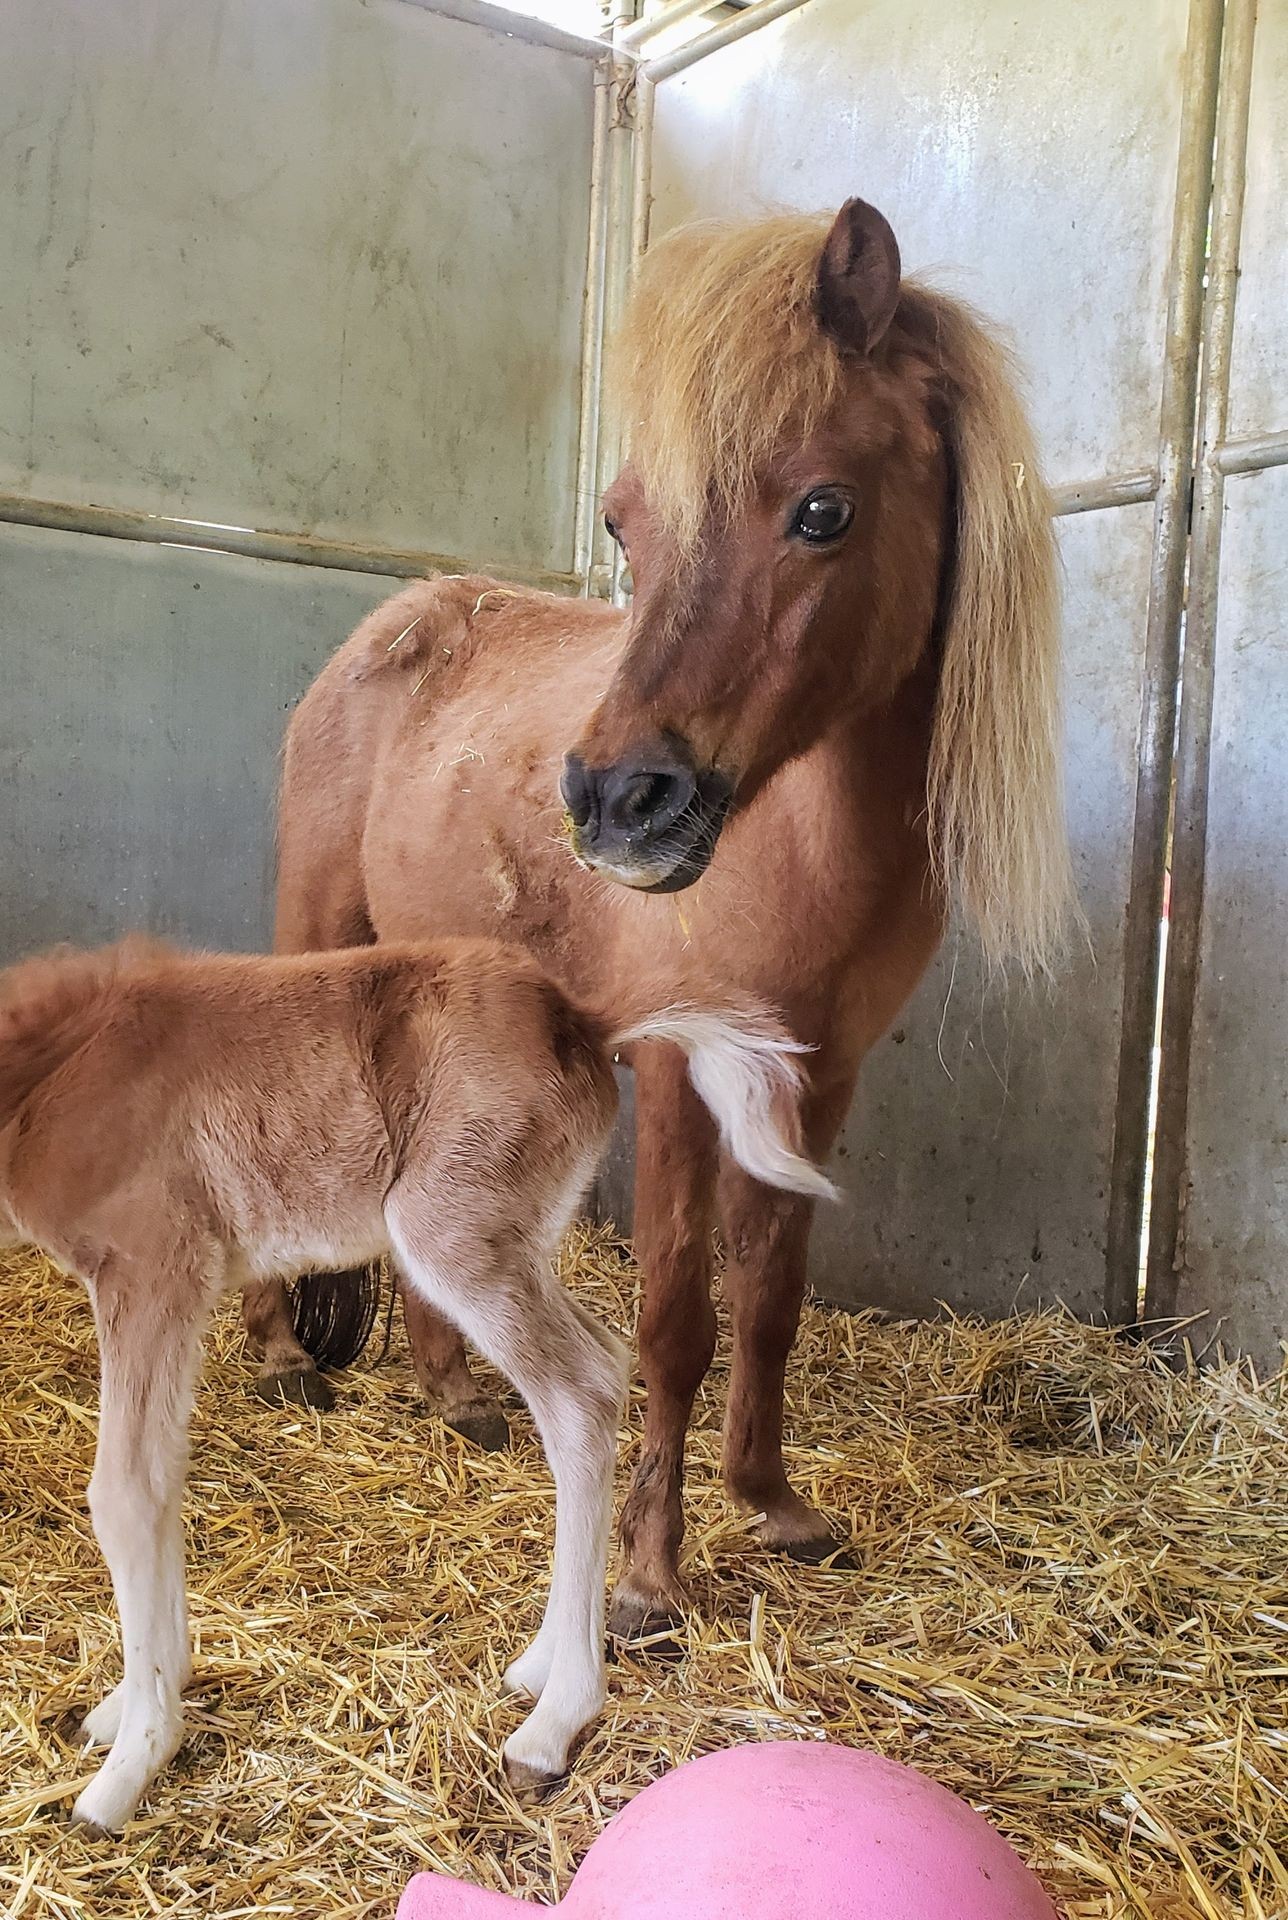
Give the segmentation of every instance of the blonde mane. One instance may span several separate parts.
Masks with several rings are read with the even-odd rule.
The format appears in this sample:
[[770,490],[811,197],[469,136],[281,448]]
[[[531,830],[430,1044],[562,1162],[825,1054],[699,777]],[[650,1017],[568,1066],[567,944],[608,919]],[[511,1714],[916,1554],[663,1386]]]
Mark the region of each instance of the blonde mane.
[[[1059,605],[1051,510],[1013,361],[985,321],[956,299],[905,280],[891,337],[933,371],[954,475],[956,514],[938,696],[927,783],[930,854],[934,875],[975,924],[990,961],[1014,958],[1027,974],[1047,967],[1060,945],[1073,898],[1060,777]],[[668,234],[645,258],[614,355],[631,456],[651,503],[684,551],[694,552],[708,512],[731,512],[784,447],[808,438],[837,403],[849,376],[844,356],[814,316],[814,279],[832,216],[785,215],[747,225],[697,224]]]

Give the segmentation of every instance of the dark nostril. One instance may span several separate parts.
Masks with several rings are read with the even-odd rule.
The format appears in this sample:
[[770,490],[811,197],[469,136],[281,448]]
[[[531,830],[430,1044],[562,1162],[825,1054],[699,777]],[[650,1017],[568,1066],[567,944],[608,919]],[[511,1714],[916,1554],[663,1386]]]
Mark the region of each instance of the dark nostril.
[[670,781],[668,776],[658,773],[642,773],[626,787],[619,800],[619,810],[628,816],[641,820],[660,811],[665,805]]
[[584,763],[576,755],[568,755],[565,760],[560,785],[563,800],[574,825],[579,829],[585,827],[590,820],[593,802],[591,785]]
[[672,827],[693,801],[697,790],[694,777],[685,769],[638,768],[611,774],[605,779],[603,798],[605,816],[620,829],[637,835],[660,836]]

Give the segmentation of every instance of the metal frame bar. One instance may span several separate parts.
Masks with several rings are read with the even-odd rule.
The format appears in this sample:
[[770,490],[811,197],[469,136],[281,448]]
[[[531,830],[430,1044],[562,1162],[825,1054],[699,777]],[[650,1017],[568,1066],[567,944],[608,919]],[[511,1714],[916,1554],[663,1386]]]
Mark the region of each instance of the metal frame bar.
[[1145,1200],[1153,1058],[1182,630],[1206,244],[1216,126],[1223,14],[1222,0],[1190,0],[1174,211],[1163,382],[1160,401],[1158,483],[1143,666],[1133,843],[1123,947],[1123,990],[1106,1249],[1106,1312],[1112,1324],[1137,1320],[1141,1229]]
[[1060,485],[1052,488],[1053,516],[1057,518],[1136,504],[1148,503],[1156,498],[1160,485],[1160,473],[1155,467]]
[[760,0],[741,14],[667,54],[646,63],[644,70],[648,78],[656,84],[806,4],[808,0]]
[[590,591],[596,532],[598,447],[603,400],[603,359],[606,289],[606,234],[607,200],[605,180],[614,71],[611,59],[602,58],[595,75],[586,278],[584,297],[580,364],[579,429],[575,487],[574,568],[584,595]]
[[488,0],[404,0],[405,4],[413,5],[425,11],[527,42],[593,60],[602,58],[606,46],[600,40],[575,34],[528,15],[516,13],[503,6],[488,4]]
[[[639,70],[632,59],[616,50],[616,40],[623,28],[620,18],[614,29],[615,46],[610,79],[611,95],[606,154],[604,249],[605,297],[600,351],[602,356],[616,333],[623,314],[637,256],[634,233],[637,181]],[[597,438],[593,509],[595,516],[587,591],[607,595],[618,605],[623,601],[623,559],[598,519],[598,502],[621,466],[622,425],[614,399],[601,384],[599,428]]]
[[561,593],[575,592],[580,583],[576,575],[544,570],[527,570],[502,562],[487,564],[436,553],[322,539],[300,533],[279,533],[182,519],[140,511],[36,499],[0,493],[0,523],[210,551],[256,559],[407,578],[419,577],[429,572],[487,572],[518,583]]
[[620,49],[630,52],[638,51],[646,42],[671,28],[699,15],[714,10],[722,0],[671,0],[671,4],[665,5],[651,15],[634,22],[623,30],[618,37],[617,44]]
[[1189,569],[1189,587],[1176,766],[1175,812],[1172,851],[1172,909],[1163,998],[1162,1041],[1146,1285],[1146,1314],[1151,1319],[1173,1313],[1178,1291],[1186,1171],[1191,1043],[1202,939],[1211,737],[1216,665],[1216,635],[1225,473],[1288,462],[1288,435],[1269,435],[1258,441],[1225,445],[1247,161],[1247,139],[1256,21],[1256,0],[1226,0],[1207,282],[1203,308],[1203,351]]
[[1288,464],[1288,431],[1267,434],[1243,440],[1223,443],[1211,456],[1218,472],[1225,476],[1257,472]]

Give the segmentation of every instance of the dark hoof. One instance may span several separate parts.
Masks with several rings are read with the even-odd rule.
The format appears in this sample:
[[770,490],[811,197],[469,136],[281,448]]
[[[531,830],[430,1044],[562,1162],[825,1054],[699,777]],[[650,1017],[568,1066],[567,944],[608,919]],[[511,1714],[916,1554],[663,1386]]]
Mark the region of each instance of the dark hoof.
[[518,1761],[503,1756],[503,1769],[512,1794],[521,1807],[537,1807],[554,1798],[568,1780],[568,1773],[549,1775]]
[[633,1659],[654,1660],[672,1664],[685,1658],[688,1650],[683,1615],[677,1608],[665,1604],[661,1605],[625,1588],[614,1595],[610,1605],[608,1620],[610,1654],[621,1654]]
[[314,1369],[296,1369],[260,1376],[256,1382],[256,1394],[269,1405],[291,1404],[324,1412],[331,1410],[335,1404],[334,1393],[321,1375]]
[[71,1811],[67,1818],[67,1824],[70,1831],[86,1843],[119,1841],[120,1835],[95,1822],[81,1818]]
[[824,1567],[828,1570],[850,1572],[857,1571],[858,1562],[850,1549],[831,1539],[821,1540],[808,1540],[783,1544],[775,1549],[799,1564]]
[[479,1400],[442,1414],[446,1426],[486,1452],[493,1453],[507,1450],[511,1437],[508,1422],[499,1407],[493,1402]]
[[678,1632],[659,1625],[654,1629],[647,1630],[642,1636],[609,1640],[608,1660],[613,1666],[623,1660],[631,1662],[645,1662],[655,1666],[678,1667],[688,1658],[689,1650],[686,1639],[679,1636]]

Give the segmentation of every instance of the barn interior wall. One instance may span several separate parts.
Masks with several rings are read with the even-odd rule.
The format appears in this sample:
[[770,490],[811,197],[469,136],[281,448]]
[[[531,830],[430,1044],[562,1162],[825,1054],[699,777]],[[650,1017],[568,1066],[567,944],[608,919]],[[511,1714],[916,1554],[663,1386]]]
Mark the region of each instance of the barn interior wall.
[[394,0],[226,0],[217,8],[166,5],[166,0],[10,0],[0,64],[0,340],[0,797],[7,829],[0,844],[1,955],[56,937],[96,939],[140,921],[195,940],[257,944],[267,935],[274,761],[285,712],[351,624],[391,586],[383,574],[196,553],[83,532],[134,514],[200,525],[132,524],[220,547],[266,532],[372,569],[391,548],[571,582],[594,72],[586,57]]
[[[1250,0],[1085,0],[1031,32],[1003,0],[955,10],[904,0],[813,0],[656,84],[610,94],[583,48],[533,43],[474,0],[303,0],[175,10],[160,0],[13,0],[0,86],[0,159],[15,187],[0,205],[0,593],[1,958],[57,937],[98,939],[137,923],[208,944],[262,945],[269,932],[273,763],[285,716],[326,655],[419,553],[569,588],[611,584],[586,504],[616,455],[582,321],[619,304],[633,242],[693,215],[832,205],[858,191],[890,214],[910,269],[927,273],[1011,329],[1025,367],[1049,476],[1076,517],[1063,518],[1070,823],[1091,940],[1048,991],[989,983],[962,929],[867,1068],[836,1159],[849,1204],[820,1220],[813,1279],[827,1297],[912,1313],[950,1304],[991,1313],[1058,1298],[1083,1315],[1103,1312],[1122,1080],[1132,856],[1166,480],[1166,366],[1175,370],[1176,245],[1195,37],[1257,10]],[[1192,981],[1193,1047],[1175,1117],[1184,1172],[1162,1158],[1178,1228],[1153,1304],[1199,1314],[1268,1366],[1288,1333],[1287,1147],[1280,1066],[1287,1029],[1276,781],[1283,731],[1277,616],[1287,499],[1279,474],[1256,470],[1229,479],[1215,647],[1207,898]],[[1280,278],[1288,30],[1279,10],[1262,8],[1253,75],[1243,267],[1227,437],[1284,442],[1285,334]],[[601,1199],[629,1222],[629,1103]],[[153,543],[114,538],[146,517]]]

